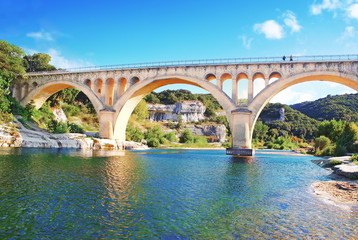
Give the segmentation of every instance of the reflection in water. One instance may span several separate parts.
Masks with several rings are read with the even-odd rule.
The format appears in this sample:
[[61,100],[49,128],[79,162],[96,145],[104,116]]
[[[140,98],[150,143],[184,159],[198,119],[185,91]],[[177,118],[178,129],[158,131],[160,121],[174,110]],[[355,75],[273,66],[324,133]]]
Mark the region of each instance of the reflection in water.
[[254,163],[255,159],[254,157],[250,156],[231,156],[231,162],[236,163],[245,163],[250,164]]
[[358,212],[343,212],[339,208],[329,207],[312,196],[308,190],[311,183],[319,179],[326,179],[327,172],[309,161],[314,157],[306,156],[300,157],[276,154],[258,154],[254,157],[235,158],[225,155],[225,151],[167,150],[94,152],[90,153],[76,150],[28,149],[0,150],[0,239],[46,239],[50,238],[65,239],[274,239],[355,239],[358,234],[356,227]]

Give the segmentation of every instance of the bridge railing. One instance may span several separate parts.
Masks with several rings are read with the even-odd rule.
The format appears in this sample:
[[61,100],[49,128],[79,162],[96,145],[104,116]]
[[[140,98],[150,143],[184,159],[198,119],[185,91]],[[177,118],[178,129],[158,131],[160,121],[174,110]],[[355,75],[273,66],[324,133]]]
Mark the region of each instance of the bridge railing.
[[[272,63],[290,63],[290,56],[286,56],[286,60],[283,60],[283,56],[279,57],[264,57],[242,58],[231,58],[215,59],[193,60],[168,61],[158,62],[152,62],[129,64],[108,65],[100,66],[81,67],[77,68],[60,69],[52,71],[36,72],[28,73],[29,75],[50,74],[55,73],[78,72],[102,71],[109,70],[137,69],[144,68],[151,68],[172,67],[195,66],[225,65],[234,64],[249,64]],[[323,55],[301,56],[292,56],[293,62],[318,62],[341,61],[354,61],[358,60],[358,54],[350,54],[346,55]]]

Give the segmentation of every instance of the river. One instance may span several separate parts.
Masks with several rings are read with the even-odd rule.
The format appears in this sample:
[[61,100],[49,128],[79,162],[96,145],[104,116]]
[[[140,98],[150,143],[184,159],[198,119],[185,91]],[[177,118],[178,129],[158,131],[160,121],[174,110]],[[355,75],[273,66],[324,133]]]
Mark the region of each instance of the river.
[[344,211],[336,206],[329,205],[316,198],[311,192],[310,185],[315,181],[328,179],[328,172],[311,162],[316,157],[308,156],[294,156],[277,152],[258,151],[253,158],[235,158],[225,155],[224,150],[153,150],[143,151],[95,153],[72,150],[14,148],[0,150],[0,239],[197,239],[358,239],[358,211]]

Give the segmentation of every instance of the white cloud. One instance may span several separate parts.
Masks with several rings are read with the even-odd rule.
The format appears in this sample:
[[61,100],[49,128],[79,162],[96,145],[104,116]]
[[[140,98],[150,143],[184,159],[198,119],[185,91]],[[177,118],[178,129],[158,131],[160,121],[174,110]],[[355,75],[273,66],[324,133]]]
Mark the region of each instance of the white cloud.
[[311,12],[313,15],[317,15],[321,14],[324,10],[333,11],[335,16],[338,9],[339,10],[345,13],[345,17],[356,19],[358,19],[358,1],[356,0],[322,0],[324,1],[320,4],[313,4],[311,7]]
[[299,32],[302,27],[303,26],[299,25],[296,17],[294,13],[290,11],[286,11],[288,12],[284,13],[284,21],[285,25],[289,27],[291,30],[291,32]]
[[353,89],[348,89],[344,91],[343,91],[337,94],[340,94],[338,95],[349,94],[355,94],[358,92]]
[[353,18],[358,19],[358,3],[356,4],[354,4],[348,7],[347,10],[348,16],[349,18]]
[[84,67],[88,66],[92,66],[94,65],[89,62],[81,59],[68,59],[61,55],[61,52],[53,48],[50,48],[47,52],[47,54],[51,56],[51,59],[50,64],[54,65],[57,68],[61,68],[65,69],[72,68]]
[[345,29],[345,30],[341,36],[336,40],[341,41],[342,41],[347,39],[355,37],[356,33],[355,27],[351,26],[347,26]]
[[313,95],[313,94],[310,93],[298,92],[291,88],[289,88],[282,91],[273,97],[270,101],[272,103],[294,104],[297,103],[308,101],[311,101],[315,99]]
[[88,61],[80,59],[68,59],[62,55],[60,51],[56,49],[52,48],[51,48],[46,51],[39,51],[34,49],[24,48],[26,54],[31,55],[38,53],[45,53],[51,56],[51,59],[50,64],[55,66],[57,68],[67,69],[70,68],[75,68],[93,66],[93,64]]
[[315,4],[311,6],[311,12],[313,15],[317,15],[321,14],[323,10],[327,10],[331,11],[341,7],[342,5],[342,1],[340,0],[322,0],[324,1],[320,4]]
[[253,43],[253,38],[249,38],[246,36],[241,36],[239,37],[242,41],[243,45],[245,48],[250,49],[251,47],[252,41]]
[[54,39],[51,33],[47,32],[46,32],[43,30],[39,31],[41,32],[37,32],[27,33],[26,36],[29,37],[39,40],[53,41]]
[[254,30],[255,32],[264,34],[267,39],[282,39],[284,36],[283,27],[274,20],[269,20],[262,23],[255,24],[254,26]]

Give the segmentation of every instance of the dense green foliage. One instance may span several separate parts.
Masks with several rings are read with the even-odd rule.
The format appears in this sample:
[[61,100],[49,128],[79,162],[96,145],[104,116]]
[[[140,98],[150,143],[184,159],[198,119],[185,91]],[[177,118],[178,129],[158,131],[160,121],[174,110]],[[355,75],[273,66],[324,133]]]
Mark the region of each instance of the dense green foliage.
[[52,65],[48,63],[51,61],[51,56],[47,55],[49,54],[40,53],[36,53],[36,54],[24,56],[24,67],[26,68],[26,72],[46,71],[56,70],[56,68]]
[[3,40],[0,40],[0,115],[2,115],[10,112],[11,103],[14,102],[10,96],[10,89],[11,82],[18,78],[25,78],[25,69],[23,65],[23,59],[24,53],[22,49]]
[[315,140],[315,155],[334,155],[339,156],[344,155],[348,152],[355,153],[353,152],[358,152],[358,145],[354,143],[358,140],[358,127],[355,123],[331,120],[332,121],[325,121],[320,124],[316,133],[318,137]]
[[[315,136],[315,132],[317,128],[318,121],[310,118],[303,114],[298,111],[294,110],[287,105],[277,103],[273,104],[269,104],[264,108],[259,117],[259,121],[263,121],[266,119],[272,120],[263,124],[267,125],[268,127],[266,134],[271,137],[280,136],[296,136],[303,139],[310,140]],[[273,119],[279,119],[279,108],[285,108],[284,121],[276,120],[272,121]],[[255,126],[256,136],[258,131],[262,131],[262,127],[261,125]],[[262,136],[259,138],[264,139]]]
[[182,143],[189,143],[202,144],[206,144],[208,143],[206,138],[204,136],[200,136],[192,135],[192,134],[189,129],[185,129],[181,134],[179,138],[179,142]]
[[312,118],[319,120],[333,120],[331,119],[358,122],[358,93],[354,94],[348,94],[332,96],[328,95],[327,97],[314,101],[306,102],[301,103],[292,105],[292,108],[299,111]]
[[137,105],[133,111],[133,114],[135,114],[137,118],[137,120],[143,120],[149,117],[149,113],[148,109],[147,104],[144,100],[141,100]]

